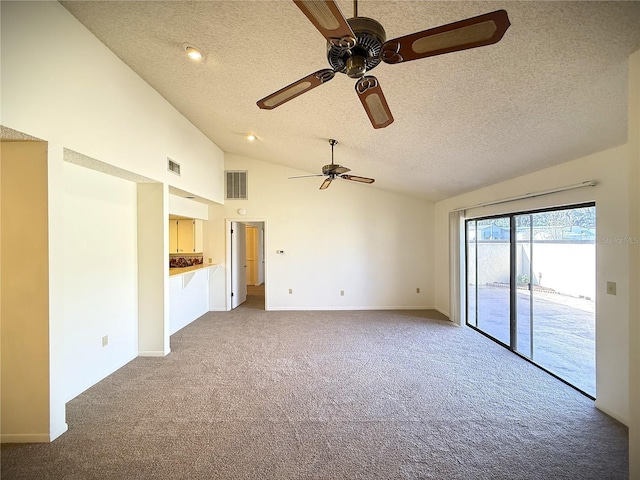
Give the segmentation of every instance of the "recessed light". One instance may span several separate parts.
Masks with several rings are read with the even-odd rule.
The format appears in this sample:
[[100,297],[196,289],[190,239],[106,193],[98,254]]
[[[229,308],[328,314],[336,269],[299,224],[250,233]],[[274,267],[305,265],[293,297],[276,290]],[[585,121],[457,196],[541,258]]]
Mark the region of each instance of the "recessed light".
[[252,142],[256,140],[257,139],[256,135],[252,133],[249,133],[245,135],[245,138],[250,142]]
[[184,49],[188,57],[192,60],[196,61],[200,61],[204,59],[204,55],[201,50],[194,46],[190,44],[183,44]]

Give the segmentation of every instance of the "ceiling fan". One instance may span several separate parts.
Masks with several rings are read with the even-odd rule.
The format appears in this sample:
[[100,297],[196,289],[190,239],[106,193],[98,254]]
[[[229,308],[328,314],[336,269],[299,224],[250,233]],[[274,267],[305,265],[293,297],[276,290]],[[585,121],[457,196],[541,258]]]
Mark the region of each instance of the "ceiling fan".
[[377,78],[366,73],[373,69],[382,61],[389,64],[395,64],[447,53],[493,44],[500,41],[510,24],[506,11],[500,10],[386,41],[386,34],[381,24],[374,19],[357,16],[357,0],[354,0],[354,18],[345,19],[335,0],[292,0],[327,40],[327,58],[331,67],[317,71],[271,94],[257,102],[258,108],[270,110],[334,78],[335,73],[342,73],[356,80],[355,90],[374,128],[383,128],[391,124],[394,120]]
[[308,175],[289,177],[290,179],[323,176],[327,177],[320,186],[320,190],[323,190],[329,187],[331,183],[335,178],[339,178],[369,184],[374,183],[375,179],[345,174],[350,171],[350,169],[334,163],[334,147],[338,142],[333,139],[328,139],[331,146],[331,164],[325,165],[322,168],[322,174]]

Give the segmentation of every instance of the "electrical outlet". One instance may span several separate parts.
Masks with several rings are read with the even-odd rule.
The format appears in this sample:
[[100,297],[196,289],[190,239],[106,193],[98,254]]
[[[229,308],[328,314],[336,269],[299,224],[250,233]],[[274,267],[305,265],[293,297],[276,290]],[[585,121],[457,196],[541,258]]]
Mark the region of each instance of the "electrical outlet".
[[212,263],[212,259],[210,256],[208,259],[208,263],[211,264]]
[[293,292],[292,288],[289,289],[289,294],[292,294]]
[[340,292],[340,296],[344,296],[344,290],[341,290]]
[[418,288],[420,287],[416,288],[416,293],[419,294],[420,292],[420,288]]
[[108,345],[108,335],[106,335],[102,337],[102,347],[104,347]]
[[614,295],[616,295],[616,286],[617,288],[616,282],[607,281],[606,286],[606,290],[607,294]]

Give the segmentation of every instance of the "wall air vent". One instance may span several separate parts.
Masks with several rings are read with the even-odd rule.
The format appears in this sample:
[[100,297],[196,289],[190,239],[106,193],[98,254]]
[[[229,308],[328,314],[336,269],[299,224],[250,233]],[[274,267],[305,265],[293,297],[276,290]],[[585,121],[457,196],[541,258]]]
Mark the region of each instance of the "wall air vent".
[[247,199],[247,179],[248,171],[225,171],[225,184],[226,199]]
[[179,176],[181,175],[180,170],[180,164],[176,162],[169,158],[167,158],[168,162],[168,170],[178,175]]

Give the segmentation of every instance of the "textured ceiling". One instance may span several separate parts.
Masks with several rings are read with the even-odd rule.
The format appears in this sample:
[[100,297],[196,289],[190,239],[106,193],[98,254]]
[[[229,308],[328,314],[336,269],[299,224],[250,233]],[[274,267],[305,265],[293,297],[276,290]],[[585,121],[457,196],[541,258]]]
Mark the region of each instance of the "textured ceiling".
[[[335,162],[350,167],[353,174],[377,178],[373,186],[354,185],[354,188],[381,188],[435,201],[627,142],[627,62],[629,54],[640,48],[640,2],[449,2],[360,0],[357,13],[380,21],[389,39],[504,8],[512,25],[498,44],[395,65],[381,64],[372,72],[379,80],[396,121],[386,128],[374,131],[354,91],[354,81],[343,75],[271,111],[259,110],[255,101],[313,72],[327,67],[325,40],[291,0],[270,1],[105,1],[74,1],[61,3],[84,25],[224,151],[315,173],[330,160],[329,138],[336,138]],[[199,47],[207,54],[204,62],[194,63],[185,58],[182,46],[186,41]],[[352,16],[352,2],[338,2],[346,17]],[[259,140],[249,144],[243,136],[254,131]]]

